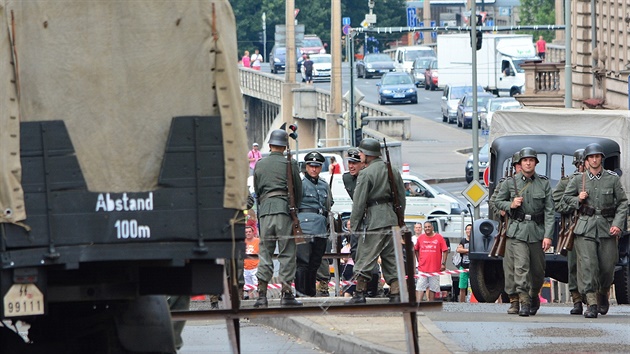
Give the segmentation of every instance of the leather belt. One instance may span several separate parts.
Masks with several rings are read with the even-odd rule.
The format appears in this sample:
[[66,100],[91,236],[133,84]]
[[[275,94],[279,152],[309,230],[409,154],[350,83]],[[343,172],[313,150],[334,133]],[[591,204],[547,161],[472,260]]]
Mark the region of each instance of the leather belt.
[[267,193],[261,197],[259,199],[259,204],[262,204],[263,202],[264,201],[271,197],[280,196],[286,196],[288,195],[288,191],[286,190],[274,190]]
[[367,207],[371,207],[376,205],[387,204],[392,202],[392,201],[391,197],[386,197],[382,198],[370,200],[368,200],[367,205]]
[[300,208],[299,211],[301,213],[315,213],[321,215],[327,216],[327,211],[326,213],[323,209],[307,208]]
[[511,214],[513,219],[520,222],[525,221],[533,221],[539,224],[543,223],[544,221],[544,213],[532,214],[526,214],[523,212],[519,210],[513,210]]

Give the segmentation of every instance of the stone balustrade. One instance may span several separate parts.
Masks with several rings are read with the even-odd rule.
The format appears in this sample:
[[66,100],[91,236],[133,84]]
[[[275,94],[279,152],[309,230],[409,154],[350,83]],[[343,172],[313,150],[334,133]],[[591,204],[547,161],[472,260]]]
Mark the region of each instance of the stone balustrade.
[[565,83],[565,75],[564,62],[553,62],[531,61],[520,65],[525,71],[525,84],[526,90],[525,94],[516,96],[518,101],[527,106],[539,106],[564,107]]

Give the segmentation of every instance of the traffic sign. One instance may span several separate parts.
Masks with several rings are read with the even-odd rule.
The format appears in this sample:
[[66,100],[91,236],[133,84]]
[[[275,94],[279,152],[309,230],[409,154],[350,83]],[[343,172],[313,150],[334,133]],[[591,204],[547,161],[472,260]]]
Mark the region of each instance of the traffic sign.
[[350,33],[351,27],[350,25],[344,25],[342,29],[342,31],[344,35],[348,35]]
[[416,8],[407,8],[407,26],[410,27],[416,27],[417,25]]
[[[437,31],[432,31],[431,33],[431,37],[434,39],[438,38],[437,37]],[[436,26],[436,22],[435,21],[431,21],[431,23],[430,21],[431,27],[435,27]]]
[[486,187],[489,187],[489,167],[486,167],[483,173],[483,180]]
[[479,204],[489,195],[488,191],[477,179],[473,179],[473,180],[463,192],[462,190],[462,195],[475,207],[479,206]]
[[368,22],[365,20],[364,19],[361,23],[361,26],[364,28],[368,28],[369,26],[369,22]]
[[351,23],[351,21],[350,17],[343,17],[342,20],[342,25],[350,25]]

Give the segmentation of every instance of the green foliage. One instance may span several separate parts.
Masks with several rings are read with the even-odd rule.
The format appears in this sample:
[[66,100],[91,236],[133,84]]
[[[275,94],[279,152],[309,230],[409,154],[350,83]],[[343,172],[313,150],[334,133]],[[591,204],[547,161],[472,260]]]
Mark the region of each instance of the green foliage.
[[[270,0],[254,1],[230,0],[236,19],[239,56],[246,50],[252,52],[256,47],[262,51],[263,46],[259,39],[259,34],[262,30],[262,13],[266,12],[267,52],[269,52],[274,43],[275,25],[285,23],[285,0]],[[305,34],[317,34],[324,43],[330,43],[331,35],[331,0],[295,0],[295,8],[300,10],[297,19],[298,23],[305,25]],[[405,0],[376,0],[373,11],[377,16],[376,26],[380,27],[401,26],[406,26],[406,9]],[[343,0],[341,5],[342,11],[342,17],[350,17],[352,26],[357,28],[369,12],[368,5],[368,0]],[[399,34],[382,34],[373,36],[379,40],[379,46],[382,51],[387,41],[394,41],[402,36]],[[338,37],[343,35],[339,32]],[[268,53],[263,53],[266,57]]]
[[[555,0],[521,0],[520,13],[520,25],[544,25],[555,24]],[[546,41],[549,42],[555,38],[555,32],[546,30],[542,31],[523,31],[522,33],[532,34],[535,42],[541,34]]]

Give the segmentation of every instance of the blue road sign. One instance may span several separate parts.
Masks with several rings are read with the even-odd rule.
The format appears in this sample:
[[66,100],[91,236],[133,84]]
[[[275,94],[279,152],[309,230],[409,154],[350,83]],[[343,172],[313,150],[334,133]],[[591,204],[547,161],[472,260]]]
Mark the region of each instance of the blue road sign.
[[350,33],[351,27],[350,25],[345,25],[342,27],[342,31],[344,35],[348,35]]
[[417,25],[416,8],[407,8],[407,26],[410,27],[416,27]]
[[351,25],[351,21],[350,17],[343,17],[342,20],[342,25]]
[[[436,31],[432,31],[431,33],[431,37],[434,39],[438,38],[437,37],[437,33]],[[436,26],[436,22],[435,21],[431,21],[431,27],[435,27]]]
[[[422,32],[419,32],[419,39],[424,40],[424,32],[420,31]],[[422,21],[420,22],[418,22],[418,27],[424,27],[424,22]]]

